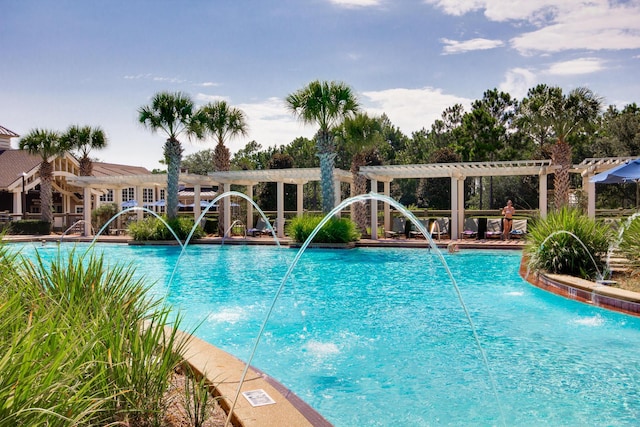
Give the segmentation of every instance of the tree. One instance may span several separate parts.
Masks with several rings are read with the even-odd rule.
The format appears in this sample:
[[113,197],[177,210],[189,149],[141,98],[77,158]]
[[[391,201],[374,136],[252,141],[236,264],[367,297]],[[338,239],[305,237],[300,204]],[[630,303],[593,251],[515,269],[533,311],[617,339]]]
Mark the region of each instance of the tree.
[[[205,105],[199,109],[200,114],[201,124],[205,132],[211,134],[216,142],[214,150],[214,171],[229,171],[231,163],[231,155],[229,149],[225,146],[225,142],[229,139],[239,136],[247,136],[248,128],[244,112],[237,108],[229,106],[225,101],[216,101]],[[224,234],[224,201],[220,200],[218,208],[219,216],[218,230],[220,235]]]
[[595,128],[602,104],[602,100],[589,89],[584,87],[575,88],[568,95],[564,95],[561,88],[540,85],[529,91],[528,99],[523,100],[523,104],[529,104],[528,108],[520,111],[526,113],[520,119],[540,136],[540,142],[549,135],[555,139],[555,143],[550,147],[552,163],[557,166],[554,175],[554,203],[557,210],[568,205],[570,180],[569,173],[572,163],[572,153],[571,138],[590,133]]
[[80,176],[91,176],[92,172],[93,163],[89,155],[92,149],[101,149],[106,147],[108,142],[105,132],[99,127],[83,126],[72,125],[62,137],[71,150],[75,150],[79,162]]
[[287,108],[303,123],[319,125],[319,129],[316,135],[316,145],[317,155],[320,160],[322,196],[322,209],[325,214],[331,211],[334,207],[335,193],[333,178],[334,161],[336,156],[334,140],[332,129],[341,123],[345,118],[353,115],[358,111],[359,105],[355,95],[349,86],[340,82],[321,82],[317,80],[310,83],[305,87],[287,96],[286,101]]
[[[360,168],[366,165],[371,156],[371,152],[383,144],[382,125],[380,120],[369,116],[365,113],[359,113],[352,117],[347,117],[336,132],[339,141],[341,141],[345,152],[351,159],[350,170],[352,174],[353,182],[353,191],[351,196],[363,194],[367,193],[367,181],[366,177],[360,174]],[[357,203],[352,205],[354,220],[362,233],[366,232],[367,222],[367,218],[365,204]]]
[[53,167],[50,161],[51,157],[61,155],[69,149],[69,147],[58,132],[44,129],[34,129],[21,139],[18,147],[22,150],[27,150],[29,154],[36,155],[41,157],[41,162],[39,168],[41,217],[42,221],[52,223],[52,193]]
[[202,132],[199,119],[194,108],[194,103],[188,95],[180,92],[171,93],[167,92],[161,92],[154,95],[150,105],[141,107],[138,111],[140,123],[155,133],[159,130],[165,133],[168,137],[164,145],[164,157],[167,164],[167,218],[172,219],[177,218],[178,208],[178,191],[179,178],[183,149],[178,137],[183,133],[189,138],[194,137],[202,138]]
[[205,175],[214,170],[214,149],[208,149],[206,150],[202,150],[184,157],[181,163],[182,169],[186,169],[190,174]]

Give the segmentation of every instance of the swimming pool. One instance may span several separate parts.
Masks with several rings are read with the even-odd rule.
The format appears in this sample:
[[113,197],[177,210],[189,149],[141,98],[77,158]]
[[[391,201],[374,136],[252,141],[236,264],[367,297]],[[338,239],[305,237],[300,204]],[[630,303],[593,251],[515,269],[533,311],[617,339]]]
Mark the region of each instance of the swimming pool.
[[[497,386],[497,400],[470,327],[443,266],[432,251],[384,248],[341,251],[313,250],[306,252],[279,300],[252,363],[280,381],[337,426],[372,425],[504,425],[515,426],[546,425],[635,425],[640,415],[640,319],[560,298],[529,285],[518,276],[520,252],[500,251],[465,251],[445,256],[475,324]],[[124,245],[100,245],[108,259],[134,261],[140,273],[157,282],[152,289],[185,314],[187,325],[202,323],[196,335],[244,360],[248,359],[260,325],[295,251],[270,247],[230,246],[190,246],[181,260],[173,283],[168,284],[180,247],[131,247]],[[56,254],[56,244],[36,248],[47,256]],[[25,245],[25,255],[35,246]]]

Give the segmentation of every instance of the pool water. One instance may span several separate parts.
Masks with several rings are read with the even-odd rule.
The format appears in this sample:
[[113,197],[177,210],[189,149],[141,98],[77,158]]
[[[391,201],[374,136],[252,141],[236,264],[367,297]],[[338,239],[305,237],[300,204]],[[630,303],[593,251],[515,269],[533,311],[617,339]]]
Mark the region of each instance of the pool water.
[[[495,389],[447,271],[434,251],[422,249],[307,250],[278,301],[258,347],[253,364],[284,384],[336,426],[392,426],[463,425],[556,426],[637,425],[640,413],[640,319],[557,297],[528,284],[519,277],[520,251],[464,251],[444,256],[469,310],[488,361]],[[296,251],[271,247],[233,246],[190,246],[180,261],[173,282],[168,283],[180,251],[180,247],[133,247],[122,245],[102,245],[97,248],[109,259],[131,261],[139,273],[154,281],[153,292],[164,297],[185,316],[184,330],[200,324],[195,335],[247,361],[269,306]],[[46,256],[56,255],[56,245],[42,247],[23,245],[23,254],[37,249]]]

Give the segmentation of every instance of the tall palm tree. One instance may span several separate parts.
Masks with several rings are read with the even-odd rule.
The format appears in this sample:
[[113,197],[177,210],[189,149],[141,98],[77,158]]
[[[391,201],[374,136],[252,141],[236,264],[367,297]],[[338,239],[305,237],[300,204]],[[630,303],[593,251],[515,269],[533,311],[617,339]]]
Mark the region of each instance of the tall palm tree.
[[325,214],[331,211],[334,207],[335,193],[333,178],[334,161],[336,155],[335,150],[334,137],[331,131],[347,117],[351,116],[358,111],[359,105],[356,96],[350,87],[340,82],[321,82],[317,80],[310,83],[305,87],[287,96],[286,101],[287,108],[303,123],[320,125],[316,137],[316,143],[317,155],[320,160],[322,196],[322,209]]
[[[216,145],[214,151],[214,171],[229,171],[231,164],[231,157],[229,149],[225,144],[226,141],[235,137],[246,136],[248,132],[248,127],[245,115],[243,111],[237,108],[229,106],[225,101],[216,101],[200,107],[199,114],[202,127],[205,132],[211,134],[216,141]],[[218,210],[219,214],[218,221],[218,228],[220,236],[224,234],[224,201],[220,200]]]
[[572,148],[570,144],[571,137],[583,133],[590,132],[596,124],[602,105],[602,100],[589,89],[584,87],[575,88],[568,95],[564,95],[561,88],[541,85],[529,91],[531,100],[524,99],[523,103],[525,110],[524,123],[530,125],[532,129],[539,137],[542,144],[546,135],[550,135],[557,141],[550,147],[552,164],[559,166],[554,173],[554,203],[557,210],[568,205],[570,184],[569,173],[572,163]]
[[183,149],[178,137],[183,133],[189,138],[194,137],[199,138],[203,137],[200,125],[192,99],[186,94],[179,92],[172,93],[168,92],[161,92],[154,95],[150,104],[138,109],[139,122],[155,133],[159,130],[165,133],[168,137],[163,147],[164,157],[167,164],[167,218],[172,219],[177,218],[178,208],[178,190],[179,178]]
[[19,149],[28,151],[31,155],[36,155],[41,157],[41,162],[39,167],[40,187],[40,199],[41,217],[42,221],[52,223],[52,194],[53,166],[49,159],[53,156],[61,155],[70,148],[69,147],[58,132],[44,129],[34,129],[21,139],[19,145]]
[[99,127],[82,126],[72,125],[62,137],[62,138],[69,147],[77,152],[80,171],[80,176],[91,176],[92,172],[93,163],[89,156],[92,149],[101,149],[106,147],[108,142],[105,132]]
[[[382,133],[382,124],[380,119],[368,116],[366,113],[359,113],[352,117],[347,117],[337,131],[338,140],[344,144],[344,149],[351,158],[350,170],[352,174],[353,182],[353,188],[351,196],[365,194],[367,190],[367,178],[359,173],[361,167],[365,166],[374,153],[375,149],[383,144],[384,140]],[[366,208],[364,204],[357,203],[352,206],[354,220],[362,232],[366,232],[367,222]]]

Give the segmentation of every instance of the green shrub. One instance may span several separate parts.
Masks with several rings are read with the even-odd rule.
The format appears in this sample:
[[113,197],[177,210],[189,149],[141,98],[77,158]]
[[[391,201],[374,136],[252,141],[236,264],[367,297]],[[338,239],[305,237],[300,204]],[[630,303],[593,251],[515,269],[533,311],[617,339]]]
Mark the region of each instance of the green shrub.
[[[106,223],[118,213],[117,205],[113,203],[104,204],[99,207],[91,212],[91,217],[92,225],[96,232],[102,228]],[[104,234],[109,234],[109,227],[106,228]]]
[[630,265],[634,270],[633,273],[636,274],[640,273],[640,217],[636,217],[624,228],[618,248],[623,256],[629,261]]
[[529,264],[531,268],[552,273],[565,274],[588,279],[597,278],[599,272],[604,276],[606,265],[606,257],[612,236],[610,228],[584,215],[579,210],[564,208],[556,212],[550,213],[546,219],[540,219],[533,221],[528,227],[527,242],[525,252],[529,258]]
[[[356,224],[348,218],[331,218],[316,235],[313,240],[315,243],[346,243],[356,241],[360,238]],[[300,216],[292,219],[289,223],[287,229],[287,234],[297,242],[302,242],[306,241],[316,227],[322,220],[324,216]]]
[[[164,328],[173,320],[168,306],[147,297],[147,288],[140,279],[134,279],[132,267],[107,266],[101,256],[69,254],[67,258],[60,255],[51,262],[46,262],[38,256],[34,262],[11,254],[0,247],[0,295],[3,301],[0,308],[0,425],[158,425],[164,410],[163,397],[174,369],[181,363],[185,342],[178,340],[174,329],[170,332]],[[178,329],[180,318],[171,325]]]
[[[180,240],[185,240],[193,228],[194,220],[186,217],[179,217],[169,220],[163,218],[169,226],[171,230],[159,219],[155,216],[151,216],[139,221],[133,222],[129,224],[127,232],[135,241],[151,241],[172,240],[176,239],[171,231],[172,229]],[[200,238],[204,236],[204,232],[199,225],[195,230],[192,238]]]
[[28,235],[46,235],[50,234],[51,230],[51,223],[39,220],[19,220],[10,222],[8,227],[7,234]]

